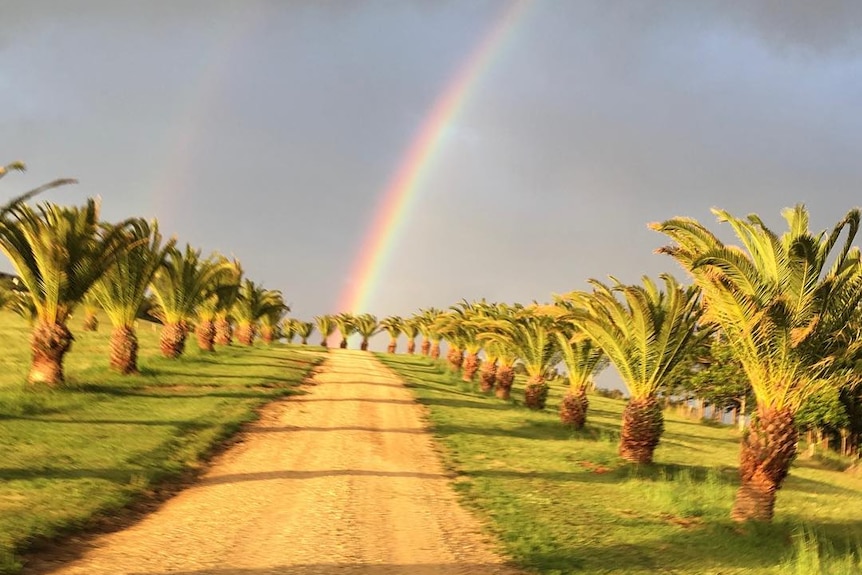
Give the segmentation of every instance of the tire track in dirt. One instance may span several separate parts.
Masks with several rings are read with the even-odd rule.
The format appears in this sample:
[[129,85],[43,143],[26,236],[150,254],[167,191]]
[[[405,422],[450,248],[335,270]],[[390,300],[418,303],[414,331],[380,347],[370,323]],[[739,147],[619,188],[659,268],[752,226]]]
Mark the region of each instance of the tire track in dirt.
[[242,441],[221,455],[200,481],[130,528],[93,539],[81,557],[67,564],[45,566],[25,572],[31,575],[316,575],[321,574],[516,575],[492,549],[478,522],[459,505],[423,420],[422,409],[395,375],[367,352],[333,350],[306,393],[268,406],[257,423],[249,427]]

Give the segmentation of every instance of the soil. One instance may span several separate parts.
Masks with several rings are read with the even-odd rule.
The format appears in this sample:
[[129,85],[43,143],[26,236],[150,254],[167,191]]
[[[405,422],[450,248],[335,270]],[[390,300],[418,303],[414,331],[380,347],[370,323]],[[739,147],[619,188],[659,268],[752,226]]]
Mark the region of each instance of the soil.
[[46,554],[24,572],[33,575],[309,575],[313,574],[400,575],[516,575],[517,571],[507,565],[477,520],[459,505],[448,474],[443,467],[425,423],[424,411],[397,377],[368,352],[331,350],[327,360],[303,395],[272,403],[236,444],[219,456],[200,480],[127,529],[91,539],[71,562]]

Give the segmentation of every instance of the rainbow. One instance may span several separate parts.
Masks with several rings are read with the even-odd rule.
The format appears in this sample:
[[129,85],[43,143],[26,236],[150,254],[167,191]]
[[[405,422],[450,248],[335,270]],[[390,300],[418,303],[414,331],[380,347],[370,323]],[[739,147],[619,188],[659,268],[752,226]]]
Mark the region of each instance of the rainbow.
[[349,276],[350,281],[339,298],[338,311],[356,313],[365,312],[397,243],[396,239],[417,197],[422,184],[432,167],[444,140],[448,128],[464,108],[475,88],[518,25],[532,0],[513,0],[502,12],[490,30],[482,39],[436,101],[401,160],[397,169],[385,188],[375,214]]

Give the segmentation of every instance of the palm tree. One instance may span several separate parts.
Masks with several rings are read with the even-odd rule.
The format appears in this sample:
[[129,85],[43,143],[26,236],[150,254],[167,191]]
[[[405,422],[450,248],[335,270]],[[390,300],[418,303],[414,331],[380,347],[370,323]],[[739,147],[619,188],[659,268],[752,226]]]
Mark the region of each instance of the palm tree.
[[219,276],[234,273],[233,265],[222,257],[214,256],[202,260],[200,250],[194,250],[187,244],[184,252],[173,246],[166,250],[164,262],[154,275],[151,285],[157,306],[153,312],[163,325],[160,338],[160,348],[163,355],[169,358],[178,358],[184,351],[189,326],[193,320],[199,306],[215,295],[215,290],[219,284]]
[[484,299],[478,302],[469,302],[465,299],[451,309],[460,319],[460,329],[463,336],[463,347],[465,354],[463,365],[462,380],[469,382],[473,382],[480,365],[479,355],[482,350],[482,343],[477,337],[477,329],[475,319],[487,317],[493,313],[493,306],[487,303]]
[[387,332],[390,338],[387,348],[387,353],[391,354],[396,352],[398,338],[404,330],[404,321],[401,317],[395,316],[390,316],[383,319],[379,322],[380,327]]
[[430,357],[435,360],[439,358],[440,354],[440,342],[443,336],[435,329],[436,321],[443,313],[440,309],[433,308],[422,309],[416,319],[419,329],[423,335],[421,350],[422,354]]
[[240,262],[235,259],[230,262],[231,270],[219,275],[215,291],[217,298],[215,309],[214,328],[214,343],[220,345],[232,345],[233,329],[231,322],[230,314],[239,296],[239,292],[243,277],[243,272]]
[[134,220],[127,233],[129,248],[119,253],[113,266],[93,285],[92,292],[110,320],[113,328],[110,343],[110,367],[123,374],[137,374],[138,340],[134,324],[147,304],[147,290],[156,272],[164,262],[168,250],[174,247],[176,240],[172,238],[163,245],[157,221]]
[[354,324],[356,318],[348,313],[344,312],[334,316],[333,319],[341,335],[341,339],[340,348],[345,349],[348,347],[348,337],[357,331]]
[[[404,320],[402,326],[402,330],[407,340],[406,353],[412,356],[415,352],[416,344],[416,338],[423,329],[421,319],[416,316]],[[429,349],[430,347],[430,341],[429,343]]]
[[[617,281],[612,288],[596,280],[589,280],[595,289],[591,294],[575,292],[558,299],[570,305],[569,317],[575,322],[580,331],[573,335],[578,344],[583,337],[592,339],[604,352],[616,368],[629,391],[631,398],[623,413],[620,454],[623,458],[636,463],[650,463],[664,428],[662,409],[657,399],[658,392],[666,382],[666,376],[683,357],[686,347],[707,334],[709,330],[701,330],[697,337],[694,330],[703,311],[699,303],[699,290],[695,287],[682,288],[670,274],[662,274],[666,292],[661,291],[651,279],[643,277],[644,286],[624,285]],[[621,293],[626,303],[616,298]]]
[[524,367],[528,377],[525,389],[525,405],[531,409],[538,410],[544,409],[546,403],[549,387],[546,380],[560,358],[553,335],[555,322],[555,318],[538,306],[518,310],[512,318],[489,320],[485,323],[483,332],[478,335],[480,340],[498,344],[503,348],[508,348],[513,351]]
[[567,371],[567,378],[569,382],[569,388],[560,405],[560,416],[563,424],[580,430],[585,425],[589,401],[587,395],[587,389],[592,385],[593,377],[603,370],[608,364],[608,360],[602,349],[591,339],[580,333],[576,325],[568,322],[561,322],[554,333]]
[[354,319],[354,327],[357,333],[361,335],[361,350],[366,351],[369,345],[369,339],[378,333],[379,333],[379,324],[376,316],[366,313],[358,315]]
[[84,318],[82,328],[85,331],[90,331],[94,332],[98,330],[99,322],[98,314],[99,308],[99,304],[91,290],[86,293],[82,301],[82,306],[84,313]]
[[334,316],[330,315],[322,315],[314,317],[314,321],[321,336],[321,341],[320,345],[325,348],[328,347],[328,338],[334,333],[337,326],[336,325]]
[[278,333],[278,327],[284,317],[290,310],[288,306],[284,304],[283,299],[279,291],[277,298],[281,298],[281,306],[270,306],[268,310],[260,317],[261,335],[261,339],[267,344],[271,344]]
[[[25,202],[35,196],[45,191],[62,186],[72,184],[78,183],[76,179],[66,178],[62,178],[53,181],[28,191],[14,198],[1,206],[0,207],[0,219],[2,219],[11,212],[13,208]],[[0,166],[0,180],[12,170],[22,172],[26,171],[26,165],[20,161],[16,161],[4,166]]]
[[257,330],[257,322],[263,317],[272,313],[282,313],[287,307],[284,302],[281,292],[277,290],[268,290],[246,278],[241,285],[239,296],[233,307],[233,315],[237,323],[236,335],[239,342],[244,345],[249,346],[253,345]]
[[[740,465],[741,482],[731,516],[737,520],[772,520],[776,491],[780,489],[796,454],[795,416],[808,399],[825,390],[842,386],[848,379],[861,342],[853,317],[862,297],[862,267],[859,249],[851,246],[860,225],[860,210],[852,210],[828,232],[813,233],[809,229],[809,214],[802,204],[782,212],[789,229],[779,237],[755,215],[739,219],[722,210],[712,210],[720,222],[729,222],[743,247],[726,245],[695,219],[677,218],[650,225],[676,242],[658,251],[673,256],[692,276],[703,292],[707,319],[720,327],[735,359],[742,365],[755,395],[757,415],[742,442]],[[846,229],[847,235],[843,245],[834,250]]]
[[462,316],[454,312],[449,312],[439,315],[430,329],[432,331],[446,340],[448,344],[447,361],[449,369],[453,372],[460,373],[464,362],[464,349],[469,339],[469,337],[463,325]]
[[215,326],[216,312],[218,304],[218,297],[214,292],[201,302],[200,302],[196,309],[197,320],[195,326],[195,334],[198,344],[199,350],[212,352],[215,351],[215,344],[216,330]]
[[300,336],[302,345],[307,345],[308,339],[312,333],[314,329],[315,325],[313,322],[300,322],[302,321],[296,323],[296,333]]
[[0,247],[10,260],[35,309],[36,319],[31,338],[32,362],[28,380],[35,384],[57,385],[64,382],[63,359],[74,339],[67,326],[67,319],[94,283],[110,268],[121,251],[127,249],[126,234],[132,220],[113,226],[101,225],[99,219],[99,203],[91,198],[83,207],[63,207],[46,203],[34,209],[23,203],[16,203],[0,220]]
[[297,334],[297,328],[298,320],[290,318],[286,318],[283,322],[281,327],[281,331],[282,335],[285,339],[288,344],[292,344],[294,339]]

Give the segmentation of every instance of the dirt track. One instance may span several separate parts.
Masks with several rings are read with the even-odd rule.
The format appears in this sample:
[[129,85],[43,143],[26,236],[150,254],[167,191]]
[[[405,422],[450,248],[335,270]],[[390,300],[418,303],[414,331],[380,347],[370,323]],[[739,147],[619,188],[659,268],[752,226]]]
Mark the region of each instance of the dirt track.
[[80,560],[42,572],[57,575],[265,575],[357,574],[454,575],[514,574],[489,547],[476,522],[457,502],[422,420],[422,411],[396,377],[368,353],[334,350],[307,394],[273,404],[242,441],[219,458],[203,479],[130,528],[95,539]]

